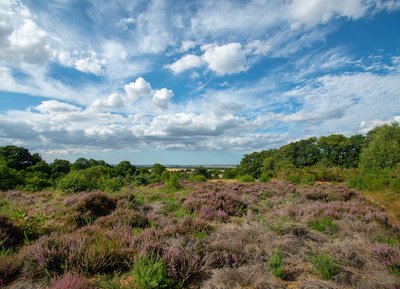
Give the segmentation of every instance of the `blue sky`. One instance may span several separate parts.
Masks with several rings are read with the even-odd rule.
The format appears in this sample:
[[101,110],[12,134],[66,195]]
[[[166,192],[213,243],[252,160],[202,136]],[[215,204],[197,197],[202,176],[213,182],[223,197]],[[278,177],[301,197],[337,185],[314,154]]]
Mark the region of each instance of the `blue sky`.
[[400,120],[400,0],[363,0],[175,1],[141,1],[59,0],[35,1],[3,0],[0,4],[0,145],[15,144],[40,153],[49,161],[58,158],[73,160],[81,156],[103,159],[113,164],[126,159],[136,164],[236,164],[243,154],[279,146],[298,139],[335,133],[349,135],[366,132],[379,123]]

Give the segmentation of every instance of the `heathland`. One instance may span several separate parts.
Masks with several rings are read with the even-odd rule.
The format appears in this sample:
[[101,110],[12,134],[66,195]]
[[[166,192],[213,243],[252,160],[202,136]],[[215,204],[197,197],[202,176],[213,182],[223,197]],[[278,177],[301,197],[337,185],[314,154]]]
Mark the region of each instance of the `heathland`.
[[0,286],[7,288],[49,288],[58,289],[121,288],[360,288],[398,288],[400,280],[400,127],[398,123],[380,125],[365,135],[346,136],[334,135],[297,141],[279,148],[247,154],[236,168],[212,168],[198,167],[194,169],[169,171],[162,165],[156,164],[150,168],[139,168],[127,161],[112,166],[103,161],[81,158],[72,163],[65,160],[56,160],[48,165],[39,154],[31,154],[26,148],[11,146],[0,147],[0,274]]

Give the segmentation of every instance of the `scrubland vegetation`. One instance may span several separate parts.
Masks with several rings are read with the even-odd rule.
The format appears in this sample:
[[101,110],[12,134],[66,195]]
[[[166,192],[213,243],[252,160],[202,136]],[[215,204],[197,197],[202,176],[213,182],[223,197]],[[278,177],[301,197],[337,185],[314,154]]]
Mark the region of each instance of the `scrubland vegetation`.
[[400,184],[400,126],[395,123],[377,127],[365,136],[346,137],[337,135],[298,141],[274,150],[269,150],[246,155],[237,168],[224,170],[200,168],[171,172],[158,163],[149,169],[138,168],[126,161],[113,166],[101,161],[80,158],[73,163],[60,159],[48,164],[37,154],[32,154],[24,148],[9,146],[0,148],[0,262],[0,286],[7,288],[107,289],[150,288],[369,288],[397,288],[400,284],[400,208],[399,204]]

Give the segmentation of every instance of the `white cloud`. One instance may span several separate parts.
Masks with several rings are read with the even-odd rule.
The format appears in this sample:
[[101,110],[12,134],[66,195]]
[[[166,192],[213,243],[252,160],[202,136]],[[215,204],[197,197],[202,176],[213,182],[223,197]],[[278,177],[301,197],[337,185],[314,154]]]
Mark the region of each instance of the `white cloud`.
[[95,51],[84,51],[80,52],[76,51],[71,52],[63,51],[59,53],[58,58],[62,66],[71,67],[83,72],[92,73],[97,75],[101,74],[104,67],[106,63],[104,59],[100,59]]
[[152,91],[151,85],[141,77],[140,77],[135,80],[136,81],[125,85],[124,88],[126,93],[128,97],[134,101],[135,101],[139,99],[139,97],[146,97],[150,95],[151,95]]
[[35,109],[42,113],[48,113],[46,114],[52,113],[50,114],[57,113],[61,113],[78,112],[82,109],[76,106],[63,102],[52,100],[48,100],[50,101],[44,101],[39,105],[35,107]]
[[123,99],[116,93],[110,95],[105,99],[99,99],[95,100],[91,106],[88,108],[92,109],[112,111],[121,109],[124,105]]
[[246,55],[240,43],[231,43],[224,45],[220,46],[212,45],[208,45],[201,47],[204,51],[203,59],[208,63],[208,68],[213,71],[218,75],[232,74],[241,72],[245,71],[249,68],[246,64]]
[[179,52],[187,52],[187,51],[192,49],[192,48],[196,47],[196,43],[194,41],[190,40],[185,40],[181,42],[181,46],[180,47]]
[[203,62],[201,58],[195,55],[190,54],[184,56],[178,60],[171,64],[164,66],[167,68],[171,70],[174,74],[178,74],[190,69],[195,68],[202,66],[204,62]]
[[[0,59],[12,63],[19,64],[24,62],[29,63],[42,63],[50,59],[53,54],[49,44],[50,40],[49,34],[30,19],[24,19],[22,24],[20,26],[13,28],[9,26],[3,25],[2,30],[3,37],[0,41],[6,44],[6,46],[0,47]],[[5,37],[12,29],[12,33],[8,37],[6,41]]]
[[155,92],[152,99],[152,103],[155,107],[159,108],[164,109],[168,108],[169,103],[174,94],[173,94],[172,90],[169,90],[165,88],[162,88],[162,89],[155,91]]
[[289,18],[293,21],[291,25],[294,28],[298,28],[302,25],[305,25],[309,27],[322,23],[326,23],[334,17],[345,17],[353,19],[357,19],[363,16],[366,12],[369,6],[366,1],[360,0],[338,0],[334,1],[326,0],[295,0],[289,4]]

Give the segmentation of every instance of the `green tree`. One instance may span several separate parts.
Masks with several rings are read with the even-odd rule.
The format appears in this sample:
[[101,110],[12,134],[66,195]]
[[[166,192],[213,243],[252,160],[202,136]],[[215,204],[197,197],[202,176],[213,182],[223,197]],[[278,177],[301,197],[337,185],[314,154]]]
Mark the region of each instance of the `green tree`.
[[151,169],[151,173],[157,176],[161,176],[162,174],[166,169],[163,165],[157,163],[153,165]]
[[27,148],[10,145],[8,146],[0,147],[0,155],[6,163],[8,167],[15,169],[18,171],[23,170],[37,163],[42,160],[39,154],[36,153],[32,155]]
[[81,170],[86,169],[92,166],[88,159],[82,157],[77,159],[76,160],[73,164],[72,167],[77,170]]
[[58,179],[58,178],[67,174],[71,171],[71,164],[68,160],[56,159],[50,164],[52,180],[53,179]]
[[376,169],[390,168],[394,168],[396,164],[400,162],[400,124],[397,122],[394,123],[381,125],[375,128],[368,133],[368,137],[370,140],[368,145],[362,152],[360,158],[360,164],[361,168],[365,169],[378,168]]
[[129,161],[122,161],[116,166],[115,167],[116,172],[117,170],[118,175],[123,176],[123,177],[128,176],[135,175],[136,171],[136,167],[132,165],[131,164]]
[[18,185],[19,185],[23,184],[23,180],[16,170],[7,166],[6,162],[4,160],[0,159],[0,190],[4,190],[13,189]]

